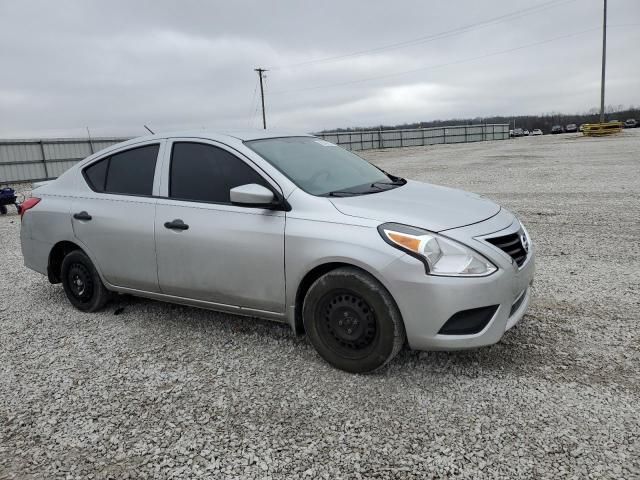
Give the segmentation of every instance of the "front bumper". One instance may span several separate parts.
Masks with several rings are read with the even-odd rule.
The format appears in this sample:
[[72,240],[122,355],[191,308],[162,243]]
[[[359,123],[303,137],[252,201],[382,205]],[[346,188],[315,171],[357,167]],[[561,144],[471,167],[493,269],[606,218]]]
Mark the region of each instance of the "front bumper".
[[[485,235],[498,236],[505,235],[518,231],[520,224],[513,216],[507,212],[489,221],[440,233],[470,246],[484,255],[498,267],[498,271],[487,277],[466,278],[458,277],[441,277],[426,275],[422,263],[408,254],[389,264],[383,273],[386,283],[402,314],[410,348],[418,350],[451,350],[472,348],[494,344],[523,317],[529,304],[535,269],[535,253],[532,245],[525,262],[519,267],[513,263],[508,255],[482,239]],[[484,307],[498,305],[497,309],[484,328],[478,333],[463,335],[439,334],[440,328],[457,312]]]

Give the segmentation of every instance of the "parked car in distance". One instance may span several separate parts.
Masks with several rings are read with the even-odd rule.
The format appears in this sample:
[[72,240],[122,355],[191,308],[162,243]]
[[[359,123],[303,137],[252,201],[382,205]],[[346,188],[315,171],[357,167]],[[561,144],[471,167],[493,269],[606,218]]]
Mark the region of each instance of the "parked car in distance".
[[523,129],[521,128],[516,128],[513,130],[515,138],[516,137],[520,137],[524,135]]
[[578,128],[579,132],[583,132],[584,130],[584,128],[585,124],[580,124],[579,129]]
[[559,134],[564,132],[564,128],[562,126],[558,125],[554,125],[553,127],[552,125],[551,133],[554,134]]
[[116,292],[288,323],[297,332],[305,332],[320,355],[333,366],[352,372],[370,372],[385,366],[405,344],[416,350],[474,348],[495,343],[522,318],[528,306],[534,273],[534,250],[527,230],[511,212],[479,195],[402,178],[386,172],[347,150],[313,136],[263,131],[235,132],[231,135],[199,131],[141,137],[106,148],[71,167],[57,179],[35,189],[22,208],[21,246],[25,265],[62,285],[69,302],[80,311],[93,312],[102,309]]
[[513,137],[514,135],[514,131],[515,130],[511,129],[509,131],[509,137]]
[[531,135],[534,136],[538,136],[543,135],[543,133],[541,129],[535,128],[537,129],[532,130]]
[[633,118],[629,119],[627,119],[624,124],[624,128],[635,128],[638,126],[638,122]]
[[566,126],[565,132],[568,133],[574,133],[578,131],[578,128],[576,124],[571,123]]
[[524,136],[528,136],[529,134],[529,130],[525,129],[523,132],[523,134]]

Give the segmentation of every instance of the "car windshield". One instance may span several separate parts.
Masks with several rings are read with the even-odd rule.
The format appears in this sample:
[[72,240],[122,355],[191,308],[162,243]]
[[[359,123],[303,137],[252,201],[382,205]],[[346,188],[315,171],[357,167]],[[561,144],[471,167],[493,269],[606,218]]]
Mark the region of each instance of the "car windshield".
[[299,187],[308,193],[321,196],[348,196],[375,193],[403,185],[407,181],[386,173],[355,154],[331,143],[314,137],[283,137],[248,141],[244,143],[285,175]]

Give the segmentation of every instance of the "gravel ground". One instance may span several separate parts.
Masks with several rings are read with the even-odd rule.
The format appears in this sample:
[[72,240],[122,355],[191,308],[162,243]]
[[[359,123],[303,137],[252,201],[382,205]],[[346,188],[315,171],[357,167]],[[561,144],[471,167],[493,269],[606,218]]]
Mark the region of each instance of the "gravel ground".
[[14,210],[0,222],[0,478],[405,478],[451,477],[470,478],[640,478],[640,338],[637,325],[640,308],[640,129],[607,139],[588,139],[573,135],[548,136],[504,141],[366,152],[365,157],[399,175],[483,193],[520,215],[538,247],[538,268],[534,296],[528,315],[495,346],[467,352],[402,352],[383,373],[366,376],[350,375],[325,365],[304,337],[296,337],[283,325],[123,296],[101,314],[83,314],[71,308],[61,288],[23,267],[19,244],[19,220]]

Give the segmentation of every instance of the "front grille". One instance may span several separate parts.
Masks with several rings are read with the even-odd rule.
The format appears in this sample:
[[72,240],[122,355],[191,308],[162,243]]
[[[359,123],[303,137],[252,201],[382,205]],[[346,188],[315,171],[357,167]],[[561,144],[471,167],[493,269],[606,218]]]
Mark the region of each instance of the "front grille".
[[520,232],[498,237],[486,238],[485,240],[502,250],[515,260],[518,266],[521,266],[525,261],[527,256],[527,252],[524,247],[521,239],[522,233]]

